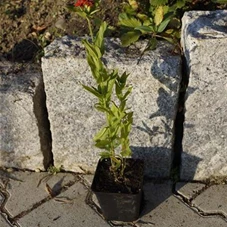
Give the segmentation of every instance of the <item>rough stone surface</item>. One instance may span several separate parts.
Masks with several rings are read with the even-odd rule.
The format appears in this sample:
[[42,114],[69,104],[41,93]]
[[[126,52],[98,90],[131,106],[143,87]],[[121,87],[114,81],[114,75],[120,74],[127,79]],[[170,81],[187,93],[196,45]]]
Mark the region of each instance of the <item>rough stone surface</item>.
[[83,175],[83,177],[85,184],[89,186],[90,187],[92,183],[94,176],[95,175]]
[[164,227],[176,227],[180,226],[187,227],[195,227],[199,226],[203,227],[212,226],[222,226],[222,227],[226,226],[226,222],[220,218],[213,217],[205,218],[200,216],[195,212],[175,197],[172,195],[171,190],[172,185],[169,181],[157,184],[151,183],[146,183],[144,188],[145,200],[145,209],[143,215],[138,223],[144,223],[140,226],[145,227],[153,226]]
[[206,185],[201,183],[187,183],[179,182],[181,183],[177,183],[176,186],[175,190],[180,194],[189,200],[191,200],[206,187]]
[[226,100],[227,92],[227,34],[226,30],[227,16],[227,10],[222,11],[194,11],[185,13],[182,20],[182,44],[188,67],[189,79],[189,85],[186,94],[186,109],[184,127],[183,150],[182,156],[181,179],[189,180],[193,179],[198,180],[204,180],[211,177],[218,177],[227,175],[227,120],[227,104]]
[[41,151],[39,133],[36,117],[34,113],[34,104],[33,99],[37,92],[39,92],[38,88],[41,82],[41,73],[36,71],[32,65],[26,69],[20,65],[4,61],[0,61],[0,66],[0,141],[0,166],[24,168],[34,169],[38,168],[43,169],[43,156]]
[[55,175],[51,175],[51,176],[46,173],[16,172],[12,174],[12,175],[6,189],[10,195],[6,203],[5,207],[12,217],[14,217],[21,213],[30,209],[36,204],[49,196],[46,184],[49,186],[54,193],[59,193],[62,187],[71,181],[74,181],[74,176],[71,174],[67,174],[60,173]]
[[0,226],[3,227],[11,227],[11,226],[4,218],[0,213]]
[[[145,53],[140,59],[142,49],[145,48],[146,43],[139,43],[135,46],[130,48],[122,48],[120,44],[119,40],[107,39],[107,50],[104,60],[110,69],[117,67],[121,73],[125,70],[130,73],[129,82],[133,87],[132,94],[129,99],[129,105],[134,112],[134,123],[131,135],[131,141],[133,157],[139,157],[145,159],[146,163],[146,175],[153,177],[167,177],[170,173],[172,152],[173,134],[173,125],[176,114],[179,86],[181,78],[180,57],[171,55],[171,51],[173,47],[166,43],[161,43],[157,50]],[[67,37],[55,41],[45,49],[45,55],[42,60],[42,66],[45,88],[47,96],[47,105],[51,127],[53,142],[53,152],[56,165],[62,165],[67,169],[81,171],[80,167],[87,169],[93,170],[97,162],[99,150],[93,147],[92,139],[94,135],[103,124],[104,120],[102,115],[94,110],[93,106],[96,101],[94,97],[82,88],[81,83],[86,84],[92,84],[92,77],[85,58],[85,52],[80,42],[80,39]]]
[[227,185],[213,185],[206,190],[197,197],[196,198],[193,202],[193,204],[203,210],[204,212],[209,213],[221,213],[225,215],[227,218]]
[[75,226],[78,227],[109,227],[110,225],[105,222],[98,214],[87,205],[85,203],[85,199],[87,194],[87,190],[82,184],[78,182],[71,187],[66,191],[59,196],[63,199],[70,201],[71,202],[62,202],[62,203],[51,200],[45,203],[30,213],[19,220],[18,223],[22,226],[38,226],[45,227],[43,226],[56,227],[62,227],[60,226],[69,227]]

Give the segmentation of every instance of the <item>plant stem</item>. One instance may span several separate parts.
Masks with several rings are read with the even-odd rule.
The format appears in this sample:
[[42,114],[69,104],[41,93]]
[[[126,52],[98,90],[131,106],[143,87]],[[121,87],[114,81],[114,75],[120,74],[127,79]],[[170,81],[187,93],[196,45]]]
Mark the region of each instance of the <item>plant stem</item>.
[[86,18],[88,23],[89,32],[92,40],[92,42],[94,42],[94,38],[92,29],[90,20],[87,16]]
[[122,161],[121,165],[121,169],[120,173],[122,178],[123,178],[125,169],[126,167],[126,159],[124,158],[122,158],[121,163]]

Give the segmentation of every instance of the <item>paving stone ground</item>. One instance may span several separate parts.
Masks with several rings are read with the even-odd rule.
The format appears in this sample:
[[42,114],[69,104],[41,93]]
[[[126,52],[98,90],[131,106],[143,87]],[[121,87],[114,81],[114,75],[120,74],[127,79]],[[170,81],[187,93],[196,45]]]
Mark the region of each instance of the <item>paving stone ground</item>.
[[10,227],[10,224],[6,222],[5,218],[4,217],[1,213],[0,216],[0,226],[3,227]]
[[[133,226],[136,227],[150,227],[154,226],[159,227],[205,227],[209,226],[216,227],[223,227],[227,226],[227,218],[226,197],[227,185],[222,184],[209,186],[201,183],[190,183],[180,182],[175,185],[170,181],[145,181],[144,186],[144,198],[141,216],[135,223],[108,222],[103,219],[102,215],[99,211],[97,201],[89,189],[94,175],[78,175],[70,173],[61,173],[54,175],[49,175],[46,173],[24,172],[17,171],[0,176],[0,227],[9,227],[13,226],[20,227],[97,227],[122,226],[127,227]],[[4,179],[8,177],[8,182]],[[7,216],[10,222],[7,221]]]

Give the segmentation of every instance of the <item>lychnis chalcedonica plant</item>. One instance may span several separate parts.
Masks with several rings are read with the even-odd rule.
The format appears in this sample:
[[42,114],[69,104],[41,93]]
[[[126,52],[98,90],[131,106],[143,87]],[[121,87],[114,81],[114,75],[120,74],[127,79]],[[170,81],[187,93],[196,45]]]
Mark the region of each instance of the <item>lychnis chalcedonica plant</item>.
[[126,165],[126,158],[132,155],[129,144],[129,134],[131,130],[131,126],[133,121],[133,112],[129,110],[126,104],[128,96],[131,93],[132,87],[127,85],[127,79],[129,75],[125,71],[123,74],[119,74],[118,70],[109,70],[104,64],[102,58],[105,52],[104,35],[108,27],[107,22],[102,22],[97,33],[94,35],[92,30],[91,21],[98,10],[99,12],[99,0],[77,0],[73,8],[73,9],[78,15],[87,20],[88,26],[90,33],[91,39],[83,39],[82,42],[86,50],[87,60],[91,70],[92,75],[96,85],[92,86],[82,85],[85,89],[97,98],[97,103],[94,104],[94,107],[105,115],[106,122],[94,137],[95,146],[103,150],[100,154],[102,158],[109,158],[111,161],[111,165],[110,169],[114,174],[116,180],[122,180],[124,177],[124,172]]

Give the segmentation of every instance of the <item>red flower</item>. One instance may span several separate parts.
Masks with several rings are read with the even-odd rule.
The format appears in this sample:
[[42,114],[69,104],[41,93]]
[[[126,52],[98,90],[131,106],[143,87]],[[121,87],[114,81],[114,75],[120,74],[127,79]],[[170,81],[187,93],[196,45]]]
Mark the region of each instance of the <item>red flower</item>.
[[73,5],[76,7],[92,6],[93,6],[93,0],[77,0],[77,2]]

